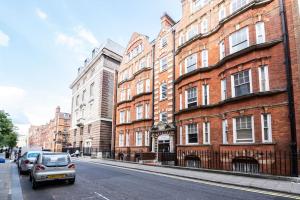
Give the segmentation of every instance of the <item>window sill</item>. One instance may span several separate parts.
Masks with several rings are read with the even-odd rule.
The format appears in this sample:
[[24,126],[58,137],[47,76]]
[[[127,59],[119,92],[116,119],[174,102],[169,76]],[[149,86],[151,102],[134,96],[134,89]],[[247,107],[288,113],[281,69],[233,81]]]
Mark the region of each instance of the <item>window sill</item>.
[[220,144],[220,146],[254,146],[269,145],[276,145],[276,142],[271,142],[269,143],[239,143],[225,144]]

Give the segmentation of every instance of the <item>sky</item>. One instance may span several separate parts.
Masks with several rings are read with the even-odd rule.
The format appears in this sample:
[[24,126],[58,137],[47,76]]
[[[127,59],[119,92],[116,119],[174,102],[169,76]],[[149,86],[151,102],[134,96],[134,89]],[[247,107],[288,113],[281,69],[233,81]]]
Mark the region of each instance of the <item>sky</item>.
[[77,70],[83,63],[84,59],[90,56],[92,49],[98,46],[107,38],[114,40],[125,47],[133,32],[138,32],[149,36],[151,41],[156,37],[160,29],[160,18],[165,11],[177,22],[181,16],[181,0],[54,0],[28,0],[24,1],[14,0],[0,0],[0,110],[4,110],[10,114],[14,123],[19,129],[19,135],[27,134],[29,125],[39,125],[47,123],[54,115],[56,106],[60,105],[62,112],[70,112],[71,106],[71,91],[69,87],[76,76]]

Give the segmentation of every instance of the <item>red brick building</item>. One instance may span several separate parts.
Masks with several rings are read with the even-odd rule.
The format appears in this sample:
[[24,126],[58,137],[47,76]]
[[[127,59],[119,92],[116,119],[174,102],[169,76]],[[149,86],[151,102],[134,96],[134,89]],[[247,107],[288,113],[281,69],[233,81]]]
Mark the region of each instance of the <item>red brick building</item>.
[[[141,152],[176,152],[178,164],[183,166],[213,168],[221,169],[219,165],[225,165],[234,170],[259,171],[264,167],[272,169],[277,174],[277,165],[287,164],[288,174],[297,175],[297,161],[295,157],[289,157],[291,151],[295,152],[300,141],[300,25],[298,1],[290,0],[182,0],[182,18],[176,24],[167,14],[161,18],[162,26],[161,30],[153,44],[153,76],[150,71],[144,76],[153,81],[153,94],[152,89],[137,102],[127,100],[118,103],[116,119],[122,118],[119,112],[127,106],[132,107],[137,103],[148,101],[153,105],[153,117],[146,122],[142,119],[144,130],[148,130],[152,123],[151,134],[152,146],[137,150]],[[134,122],[117,124],[116,143],[123,144],[124,139],[119,139],[119,133],[125,134],[127,128],[136,133],[140,126]],[[118,88],[124,88],[126,83],[136,83],[136,75],[122,82],[123,71],[129,64],[120,68]],[[276,152],[286,152],[290,160],[284,159],[284,163],[277,161]],[[131,39],[127,53],[138,44],[135,39]],[[116,152],[130,151],[134,148],[121,148],[116,144]],[[233,152],[224,159],[219,156],[224,152]],[[130,90],[135,91],[135,84],[125,86]],[[206,152],[215,152],[218,156]],[[120,90],[116,93],[121,97]],[[133,63],[139,63],[137,58]]]

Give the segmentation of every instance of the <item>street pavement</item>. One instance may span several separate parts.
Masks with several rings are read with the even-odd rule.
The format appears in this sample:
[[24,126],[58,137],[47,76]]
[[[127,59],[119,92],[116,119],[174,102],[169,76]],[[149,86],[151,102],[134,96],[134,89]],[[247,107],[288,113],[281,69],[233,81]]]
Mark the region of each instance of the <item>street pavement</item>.
[[99,164],[77,161],[76,181],[74,185],[69,185],[65,183],[53,183],[42,185],[36,190],[32,190],[31,187],[28,176],[24,175],[21,175],[20,180],[24,200],[82,200],[91,200],[96,199],[101,200],[189,200],[251,200],[272,200],[282,200],[287,198],[269,195],[246,191],[227,188],[189,181],[183,180],[131,170],[118,168]]

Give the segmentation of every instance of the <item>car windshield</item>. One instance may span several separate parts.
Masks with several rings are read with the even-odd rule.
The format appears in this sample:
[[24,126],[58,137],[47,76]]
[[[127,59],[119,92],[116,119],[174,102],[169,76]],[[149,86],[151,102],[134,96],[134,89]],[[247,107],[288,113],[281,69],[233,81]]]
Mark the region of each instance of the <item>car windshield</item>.
[[67,155],[63,154],[44,154],[42,157],[42,164],[48,167],[59,166],[65,166],[69,164],[70,163],[70,159]]
[[28,153],[27,157],[30,158],[35,158],[40,154],[36,152],[34,153]]

